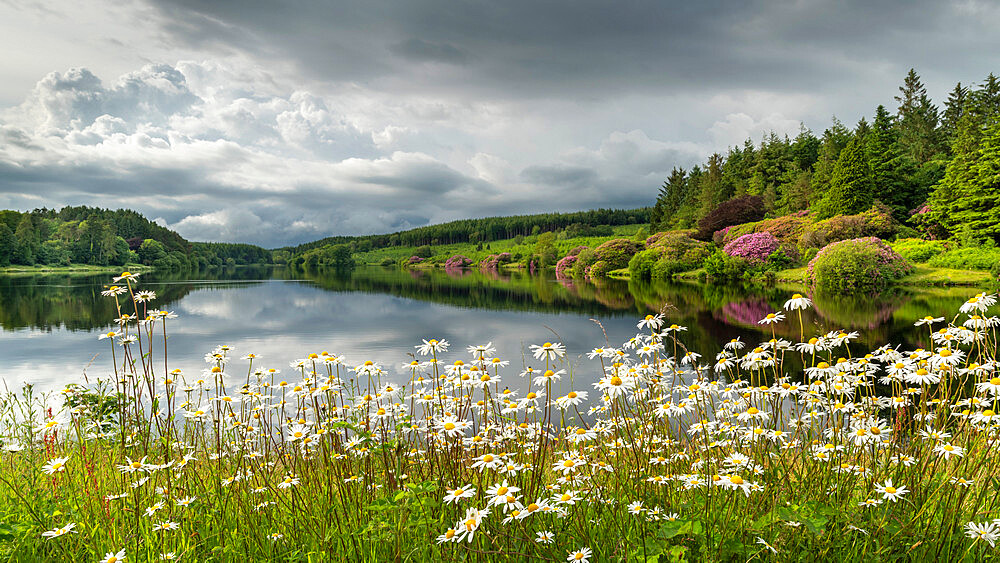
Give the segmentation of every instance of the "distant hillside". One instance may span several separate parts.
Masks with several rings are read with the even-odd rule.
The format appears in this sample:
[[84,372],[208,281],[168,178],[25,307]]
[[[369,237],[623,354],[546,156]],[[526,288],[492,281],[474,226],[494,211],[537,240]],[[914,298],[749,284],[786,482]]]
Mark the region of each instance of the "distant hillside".
[[564,229],[584,231],[589,227],[612,226],[649,223],[651,207],[632,209],[604,209],[567,213],[551,213],[528,215],[504,216],[459,220],[386,234],[359,236],[333,236],[296,246],[277,249],[294,255],[329,245],[350,244],[359,251],[364,252],[376,249],[398,246],[412,246],[488,242]]
[[191,243],[175,232],[149,220],[136,211],[125,209],[114,210],[81,206],[73,207],[67,206],[58,210],[42,208],[26,212],[0,209],[0,266],[65,266],[80,264],[104,266],[140,263],[162,269],[178,270],[230,264],[270,263],[271,251],[253,245],[222,243]]

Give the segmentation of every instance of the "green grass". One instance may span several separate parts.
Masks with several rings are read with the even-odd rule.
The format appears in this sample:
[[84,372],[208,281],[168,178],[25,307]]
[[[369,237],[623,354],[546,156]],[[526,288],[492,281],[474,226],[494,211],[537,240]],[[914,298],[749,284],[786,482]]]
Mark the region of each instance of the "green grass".
[[[431,246],[433,259],[438,259],[442,262],[455,254],[460,254],[477,262],[489,255],[507,252],[514,254],[529,255],[534,252],[534,246],[538,236],[527,236],[519,244],[516,239],[505,239],[483,244],[481,250],[476,243],[462,243]],[[613,226],[613,236],[600,236],[576,237],[553,241],[560,258],[573,248],[582,245],[593,248],[609,240],[617,238],[631,238],[644,225]],[[404,247],[391,247],[353,254],[355,261],[361,264],[378,264],[387,258],[397,261],[412,257],[418,247],[408,246]]]
[[130,264],[123,266],[116,265],[112,266],[102,266],[82,264],[74,264],[67,266],[38,265],[32,266],[15,265],[0,268],[0,274],[24,274],[47,273],[81,273],[85,274],[102,273],[119,273],[123,271],[140,272],[147,272],[155,269],[150,266],[138,264]]
[[990,272],[978,270],[966,270],[941,267],[935,267],[924,264],[916,264],[913,272],[900,279],[897,283],[908,285],[962,285],[979,286],[987,284],[994,280]]

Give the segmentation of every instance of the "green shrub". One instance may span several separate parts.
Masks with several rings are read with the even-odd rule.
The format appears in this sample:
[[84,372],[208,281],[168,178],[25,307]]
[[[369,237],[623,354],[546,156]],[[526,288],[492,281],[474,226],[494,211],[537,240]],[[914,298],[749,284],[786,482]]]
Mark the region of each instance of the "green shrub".
[[1000,263],[1000,249],[993,247],[970,247],[950,250],[936,255],[928,261],[929,266],[973,270],[979,270],[990,271]]
[[705,260],[704,265],[707,277],[717,281],[733,281],[743,279],[744,275],[748,270],[750,266],[749,262],[742,258],[735,256],[731,256],[718,249]]
[[[631,259],[637,252],[643,248],[643,244],[630,239],[612,239],[602,244],[593,250],[595,257],[594,264],[586,271],[587,275],[593,278],[605,276],[608,271],[627,267]],[[607,263],[599,269],[595,271],[594,267],[598,261]],[[583,261],[578,259],[577,264]]]
[[634,279],[648,279],[652,278],[653,269],[658,260],[666,253],[665,249],[661,247],[654,247],[639,252],[633,256],[628,265],[630,277]]
[[615,269],[610,263],[604,260],[598,260],[591,265],[588,271],[588,275],[592,278],[597,278],[606,277],[608,272]]
[[934,257],[946,253],[949,247],[948,243],[938,240],[932,241],[924,240],[917,238],[902,238],[890,243],[890,247],[896,252],[912,263],[924,263]]
[[855,215],[838,215],[815,223],[805,228],[799,240],[799,247],[804,248],[821,248],[838,241],[866,237],[876,237],[882,239],[894,237],[898,226],[892,216],[890,210],[884,206],[876,205],[866,212]]
[[577,278],[585,277],[589,268],[598,260],[594,249],[587,248],[587,249],[582,250],[577,254],[578,258],[572,265],[571,269],[570,269],[572,277]]
[[733,226],[716,232],[712,239],[718,246],[723,246],[735,239],[747,234],[767,232],[773,235],[784,243],[793,244],[798,244],[800,238],[812,222],[808,217],[795,215],[786,215],[781,217]]
[[394,259],[390,257],[385,257],[380,263],[380,265],[386,267],[395,265],[395,261]]
[[699,268],[710,253],[710,243],[696,240],[690,237],[688,232],[677,231],[659,233],[648,238],[646,242],[647,248],[635,254],[628,264],[630,276],[639,279],[667,279],[674,274]]
[[883,290],[904,275],[912,271],[912,266],[880,239],[872,237],[834,242],[824,247],[808,265],[808,276],[814,287],[823,292],[844,294],[873,293]]

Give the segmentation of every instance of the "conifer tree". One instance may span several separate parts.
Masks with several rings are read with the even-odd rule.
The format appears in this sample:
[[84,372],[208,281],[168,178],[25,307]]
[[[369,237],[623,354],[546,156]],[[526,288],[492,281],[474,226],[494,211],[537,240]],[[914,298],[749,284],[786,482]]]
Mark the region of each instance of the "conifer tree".
[[883,105],[879,105],[876,110],[875,117],[865,144],[865,149],[872,177],[873,198],[882,202],[892,208],[894,215],[901,219],[906,217],[908,211],[923,201],[927,194],[916,194],[908,177],[913,173],[913,163],[901,153],[898,142],[898,134],[894,127],[894,120]]
[[949,146],[954,140],[959,121],[964,114],[968,112],[968,103],[970,100],[969,89],[958,82],[955,87],[949,94],[942,117],[941,129],[944,142]]
[[839,214],[855,214],[868,209],[873,201],[873,188],[871,171],[863,142],[856,138],[851,140],[842,152],[833,170],[830,188],[821,205],[820,216],[827,217]]
[[832,125],[824,131],[821,142],[812,180],[812,192],[815,199],[822,199],[829,189],[833,171],[842,150],[846,147],[852,136],[851,132],[834,115]]
[[904,80],[904,85],[899,87],[900,94],[894,98],[899,104],[897,113],[900,136],[900,143],[904,151],[918,164],[926,163],[943,148],[938,127],[940,118],[938,110],[927,95],[926,90],[915,70],[911,68]]
[[982,136],[982,132],[974,115],[966,114],[959,121],[957,133],[951,149],[953,156],[946,169],[945,176],[935,187],[928,201],[929,210],[922,221],[928,224],[936,223],[950,232],[955,232],[958,223],[955,217],[961,206],[960,200],[964,199],[964,195],[976,177],[976,168],[980,155],[979,150]]

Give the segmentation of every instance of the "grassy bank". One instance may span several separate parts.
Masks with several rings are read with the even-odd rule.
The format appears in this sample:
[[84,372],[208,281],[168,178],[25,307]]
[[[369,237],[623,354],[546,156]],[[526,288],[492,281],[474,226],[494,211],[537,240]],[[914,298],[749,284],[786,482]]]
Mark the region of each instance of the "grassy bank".
[[116,274],[122,271],[123,268],[135,273],[153,271],[153,267],[140,264],[129,264],[125,266],[101,266],[82,264],[74,264],[67,266],[55,266],[47,265],[25,266],[11,266],[0,268],[0,274],[16,275],[17,274],[46,274],[51,273],[88,274],[111,273]]

